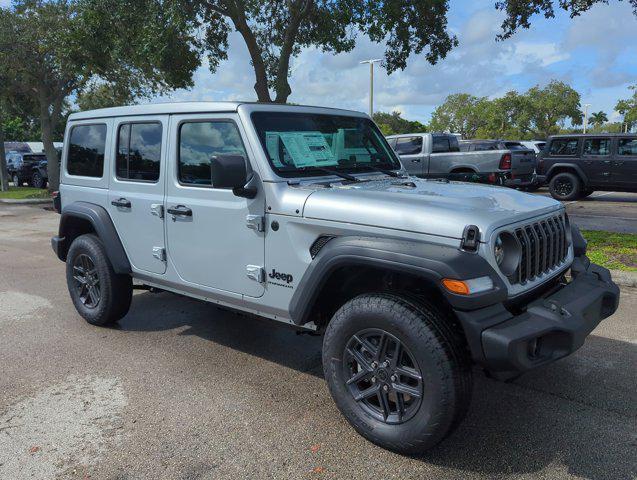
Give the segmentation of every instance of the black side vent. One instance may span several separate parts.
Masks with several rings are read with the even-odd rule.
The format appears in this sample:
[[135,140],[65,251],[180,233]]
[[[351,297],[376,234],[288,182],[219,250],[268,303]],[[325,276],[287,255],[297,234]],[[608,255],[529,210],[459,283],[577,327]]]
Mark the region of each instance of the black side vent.
[[313,244],[311,246],[309,250],[312,258],[314,259],[316,256],[320,251],[330,240],[334,238],[333,236],[329,236],[325,235],[326,236],[321,236],[317,238]]
[[480,232],[478,227],[474,225],[467,225],[464,230],[462,239],[461,244],[461,248],[466,251],[473,252],[477,251],[479,245],[480,239]]

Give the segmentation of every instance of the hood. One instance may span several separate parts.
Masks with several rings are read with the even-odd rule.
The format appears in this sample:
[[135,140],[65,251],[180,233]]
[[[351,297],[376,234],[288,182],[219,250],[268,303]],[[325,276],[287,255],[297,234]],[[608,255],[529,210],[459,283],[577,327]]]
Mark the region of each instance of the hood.
[[316,219],[358,224],[456,238],[461,238],[466,225],[478,225],[483,240],[489,238],[494,228],[562,209],[561,204],[550,198],[518,191],[510,188],[460,182],[449,182],[427,179],[410,178],[406,179],[377,180],[316,190],[307,198],[303,212],[304,217]]

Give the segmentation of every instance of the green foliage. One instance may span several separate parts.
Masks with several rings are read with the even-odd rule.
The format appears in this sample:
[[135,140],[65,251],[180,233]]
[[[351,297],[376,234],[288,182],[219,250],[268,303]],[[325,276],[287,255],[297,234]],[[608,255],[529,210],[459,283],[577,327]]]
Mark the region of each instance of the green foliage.
[[50,193],[46,190],[36,188],[26,187],[9,187],[8,191],[0,192],[0,199],[14,199],[18,200],[29,199],[37,199],[50,198]]
[[480,98],[464,93],[449,95],[443,104],[436,108],[433,113],[430,128],[435,131],[447,131],[462,134],[463,138],[494,138],[541,139],[560,132],[567,120],[574,125],[582,124],[582,114],[580,110],[580,95],[574,89],[562,82],[554,80],[543,88],[538,86],[533,87],[523,94],[513,91],[508,92],[505,96],[491,100],[485,97]]
[[110,107],[133,104],[136,100],[132,92],[127,88],[116,85],[105,83],[99,83],[90,85],[78,94],[75,102],[80,111],[91,110]]
[[314,46],[325,52],[337,53],[351,51],[354,47],[359,32],[376,42],[386,42],[384,65],[388,72],[404,69],[411,53],[422,54],[432,64],[443,58],[457,43],[457,39],[447,31],[448,2],[444,0],[388,0],[381,2],[370,0],[353,1],[345,0],[251,0],[240,2],[229,0],[198,0],[197,4],[205,29],[205,41],[211,72],[215,71],[221,61],[227,58],[228,33],[234,29],[241,34],[249,51],[256,78],[255,89],[259,101],[272,102],[270,88],[275,92],[274,102],[285,103],[292,92],[288,81],[290,73],[290,60],[298,55],[303,48]]
[[594,126],[600,126],[605,123],[608,122],[608,118],[605,112],[601,111],[591,113],[589,120],[589,123]]
[[395,111],[390,114],[385,112],[375,112],[373,115],[373,121],[377,124],[384,135],[402,134],[409,133],[420,133],[427,132],[427,127],[423,124],[417,121],[412,121],[402,118],[400,112]]
[[581,232],[588,243],[587,256],[595,263],[602,265],[606,268],[630,271],[637,271],[637,235],[616,233],[606,231],[590,230],[585,230]]
[[615,106],[615,110],[623,116],[623,123],[626,124],[628,130],[632,130],[632,129],[637,123],[637,84],[629,87],[629,89],[633,92],[631,97],[627,99],[619,100]]
[[[559,2],[552,0],[499,0],[495,2],[496,9],[506,12],[506,17],[502,24],[502,33],[498,35],[498,39],[505,39],[511,37],[515,32],[521,28],[526,29],[530,28],[530,20],[533,15],[543,14],[545,18],[553,18],[555,15],[555,10],[556,6],[568,12],[571,18],[578,16],[587,11],[594,5],[598,3],[608,3],[609,0],[559,0]],[[637,0],[629,0],[633,7],[635,15],[637,15]]]
[[448,96],[443,104],[437,107],[434,111],[429,126],[432,131],[446,131],[452,133],[460,133],[464,139],[474,138],[479,128],[485,125],[483,114],[487,108],[488,99],[485,97],[480,98],[466,93],[456,93]]

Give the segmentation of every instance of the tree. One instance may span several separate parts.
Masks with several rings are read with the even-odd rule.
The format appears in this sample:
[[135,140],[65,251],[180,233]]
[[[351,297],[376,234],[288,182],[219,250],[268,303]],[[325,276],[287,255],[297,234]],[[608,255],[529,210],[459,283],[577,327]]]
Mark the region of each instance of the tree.
[[427,131],[427,127],[423,124],[417,121],[412,121],[404,119],[398,111],[394,111],[390,114],[385,112],[375,112],[373,115],[373,120],[379,127],[384,135],[402,134],[409,133],[422,133]]
[[358,32],[367,36],[374,42],[386,42],[384,65],[389,73],[405,67],[410,53],[421,54],[433,65],[457,45],[457,39],[447,31],[448,2],[444,0],[386,0],[382,2],[371,0],[199,0],[200,14],[205,26],[205,40],[211,72],[215,71],[221,61],[227,58],[228,35],[232,28],[240,33],[248,49],[256,80],[254,87],[260,102],[273,102],[270,89],[274,91],[274,102],[285,103],[292,92],[289,81],[291,59],[299,54],[303,48],[314,46],[325,52],[338,53],[353,50]]
[[136,102],[133,92],[124,85],[117,85],[106,83],[95,83],[88,86],[78,94],[75,102],[80,111],[99,109],[122,105],[129,105]]
[[626,127],[626,131],[632,130],[633,126],[637,123],[637,84],[629,87],[629,89],[633,91],[633,93],[631,97],[627,99],[619,100],[615,106],[615,110],[622,115],[623,119],[623,123]]
[[145,96],[175,88],[192,86],[192,72],[199,66],[199,44],[194,36],[192,10],[188,1],[175,0],[17,0],[10,9],[0,9],[0,71],[10,71],[9,84],[0,85],[0,89],[12,88],[32,97],[36,103],[41,130],[41,136],[48,162],[49,188],[56,189],[59,182],[59,166],[57,153],[53,145],[55,128],[62,122],[67,101],[96,81],[126,89],[136,96]]
[[475,137],[477,131],[486,124],[483,113],[487,107],[488,99],[485,97],[480,98],[466,93],[458,93],[447,96],[443,104],[437,107],[434,111],[429,126],[432,131],[444,131],[454,133],[460,133],[463,139],[470,139]]
[[505,96],[488,101],[482,101],[480,111],[476,113],[481,117],[482,123],[475,133],[476,138],[498,139],[513,138],[523,138],[523,134],[518,125],[518,120],[523,103],[523,96],[516,91],[510,91],[505,94]]
[[589,121],[593,126],[598,127],[607,122],[608,122],[608,118],[605,112],[601,111],[597,112],[595,112],[591,113]]
[[583,114],[580,109],[580,94],[568,85],[560,81],[552,80],[546,87],[535,86],[528,90],[521,98],[517,115],[517,121],[518,127],[523,134],[529,134],[536,139],[542,139],[559,132],[567,120],[573,125],[581,125]]
[[[568,12],[571,18],[578,16],[587,11],[594,5],[598,3],[607,4],[609,0],[560,0],[556,2],[552,0],[504,0],[495,2],[496,9],[506,12],[506,17],[502,24],[502,33],[497,38],[501,40],[509,38],[520,28],[528,29],[530,26],[530,20],[533,15],[542,14],[547,18],[553,18],[555,15],[555,3],[558,3],[558,7]],[[629,0],[635,14],[637,16],[637,0]]]

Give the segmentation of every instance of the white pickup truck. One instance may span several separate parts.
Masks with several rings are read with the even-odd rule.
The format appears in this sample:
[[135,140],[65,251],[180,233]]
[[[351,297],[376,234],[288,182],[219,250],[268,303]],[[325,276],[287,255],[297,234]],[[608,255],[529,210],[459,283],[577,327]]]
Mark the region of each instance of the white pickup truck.
[[409,174],[424,177],[451,176],[455,174],[478,174],[488,181],[502,183],[512,186],[528,186],[535,183],[535,170],[536,162],[535,155],[530,149],[527,156],[525,151],[513,151],[503,146],[484,150],[473,149],[461,150],[457,136],[451,134],[437,133],[418,133],[387,136],[388,142],[399,156],[402,163]]

